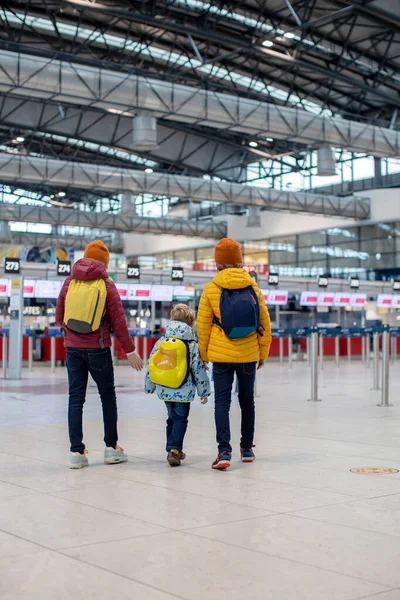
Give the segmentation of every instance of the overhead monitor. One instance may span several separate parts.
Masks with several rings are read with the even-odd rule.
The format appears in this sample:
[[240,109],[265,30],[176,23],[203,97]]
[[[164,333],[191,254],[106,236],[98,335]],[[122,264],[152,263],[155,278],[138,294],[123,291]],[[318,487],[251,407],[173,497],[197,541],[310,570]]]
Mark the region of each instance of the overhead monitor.
[[318,300],[318,306],[324,306],[329,307],[334,306],[335,302],[335,293],[321,292],[323,293],[319,293]]
[[62,282],[59,280],[37,280],[35,288],[35,297],[42,299],[57,299],[61,290]]
[[23,292],[24,298],[33,298],[35,297],[35,293],[36,281],[34,280],[26,280],[28,279],[24,280],[24,290]]
[[288,301],[288,291],[286,290],[272,290],[269,292],[269,296],[267,302],[269,305],[273,305],[282,306],[286,305]]
[[367,302],[367,295],[364,293],[355,293],[351,295],[351,306],[354,308],[360,308],[360,309],[364,308]]
[[172,302],[173,296],[173,285],[153,285],[151,289],[151,300],[154,301],[168,302]]
[[0,297],[7,297],[8,295],[9,287],[9,283],[10,281],[11,280],[3,278],[5,279],[0,279]]
[[176,301],[189,301],[194,300],[195,296],[195,287],[191,286],[174,286],[173,291],[173,300]]
[[351,300],[352,294],[350,293],[343,292],[339,292],[335,294],[335,299],[334,306],[337,307],[345,307],[351,305]]
[[393,295],[392,300],[392,308],[400,309],[400,295],[396,294],[397,295]]
[[151,294],[151,290],[152,286],[149,284],[130,284],[128,288],[128,300],[137,300],[139,301],[144,300],[150,300]]
[[377,307],[380,308],[392,308],[393,296],[394,295],[388,294],[379,294],[377,298]]
[[128,292],[129,284],[123,283],[117,283],[115,284],[120,296],[121,300],[128,300]]
[[318,306],[319,292],[308,291],[304,291],[301,293],[300,304],[302,306]]

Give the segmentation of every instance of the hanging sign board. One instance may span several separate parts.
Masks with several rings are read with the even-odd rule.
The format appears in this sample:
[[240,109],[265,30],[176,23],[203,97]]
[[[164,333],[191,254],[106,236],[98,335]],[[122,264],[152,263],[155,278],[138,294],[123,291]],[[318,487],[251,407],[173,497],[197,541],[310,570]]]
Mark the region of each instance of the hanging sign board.
[[140,266],[136,264],[128,264],[126,274],[128,279],[140,279]]
[[301,294],[300,303],[301,306],[317,306],[318,304],[319,292],[305,291],[304,290]]
[[335,299],[334,306],[339,307],[345,307],[350,305],[351,304],[351,300],[352,294],[344,292],[340,292],[335,294]]
[[153,285],[151,289],[151,295],[150,299],[153,301],[172,302],[173,296],[173,286],[163,285]]
[[150,300],[152,286],[143,284],[130,284],[128,291],[128,300]]
[[192,286],[174,286],[173,293],[173,300],[176,301],[187,301],[194,300],[195,294],[195,288]]
[[20,259],[18,258],[14,258],[6,257],[4,260],[4,273],[6,274],[10,274],[14,275],[20,273]]
[[400,309],[400,295],[393,295],[392,300],[392,308],[395,308]]
[[115,284],[120,296],[121,300],[128,300],[128,284],[121,283],[117,283]]
[[318,306],[325,306],[329,307],[334,306],[335,302],[335,295],[336,294],[332,293],[322,292],[324,293],[319,293],[318,298]]
[[68,277],[71,273],[72,268],[71,263],[71,261],[63,260],[58,260],[57,263],[57,275],[64,277]]
[[380,308],[390,308],[392,307],[393,295],[387,294],[379,294],[377,298],[377,307]]
[[286,290],[272,290],[269,292],[269,296],[267,302],[270,305],[277,305],[282,306],[287,304],[288,298],[288,291]]
[[364,308],[367,302],[367,298],[366,294],[362,293],[356,293],[351,295],[351,306],[357,308]]

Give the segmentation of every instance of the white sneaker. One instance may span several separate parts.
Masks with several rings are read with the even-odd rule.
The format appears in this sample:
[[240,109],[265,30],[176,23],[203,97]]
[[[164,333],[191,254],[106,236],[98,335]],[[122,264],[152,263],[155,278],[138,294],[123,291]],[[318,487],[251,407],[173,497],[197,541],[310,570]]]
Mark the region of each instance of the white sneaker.
[[70,452],[70,457],[69,468],[72,469],[79,469],[89,465],[88,460],[88,459],[86,455],[88,452],[86,449],[83,454],[82,454],[78,452]]
[[104,464],[113,464],[125,462],[128,460],[128,456],[124,449],[117,445],[115,448],[111,447],[106,447],[105,451],[104,460]]

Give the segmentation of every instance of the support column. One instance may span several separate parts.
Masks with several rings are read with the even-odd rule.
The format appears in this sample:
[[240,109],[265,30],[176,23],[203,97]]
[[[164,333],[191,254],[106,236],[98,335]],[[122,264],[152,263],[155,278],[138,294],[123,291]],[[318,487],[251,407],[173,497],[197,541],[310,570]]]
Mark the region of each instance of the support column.
[[17,380],[21,379],[22,363],[22,337],[23,315],[23,277],[11,279],[10,315],[9,357],[8,379],[13,380]]

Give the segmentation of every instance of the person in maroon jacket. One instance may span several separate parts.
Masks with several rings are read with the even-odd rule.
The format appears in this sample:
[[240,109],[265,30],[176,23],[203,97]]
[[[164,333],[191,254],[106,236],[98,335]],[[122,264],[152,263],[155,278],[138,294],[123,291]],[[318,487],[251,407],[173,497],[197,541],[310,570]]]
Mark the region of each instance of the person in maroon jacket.
[[[104,440],[106,445],[104,461],[107,465],[126,461],[128,457],[122,448],[117,445],[118,438],[117,429],[117,406],[114,379],[114,371],[111,353],[111,330],[114,332],[127,356],[129,364],[139,372],[143,367],[142,360],[135,350],[135,347],[129,332],[120,297],[114,282],[108,276],[109,252],[107,247],[100,239],[88,244],[85,250],[84,258],[75,263],[71,275],[64,283],[58,299],[56,311],[56,321],[64,330],[69,388],[68,420],[70,443],[70,468],[81,468],[88,464],[87,453],[83,440],[82,419],[89,373],[97,385],[102,404],[104,428]],[[81,334],[67,328],[64,322],[65,302],[70,282],[74,279],[88,281],[104,278],[107,292],[105,315],[100,330],[87,334]]]

